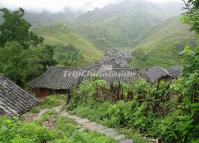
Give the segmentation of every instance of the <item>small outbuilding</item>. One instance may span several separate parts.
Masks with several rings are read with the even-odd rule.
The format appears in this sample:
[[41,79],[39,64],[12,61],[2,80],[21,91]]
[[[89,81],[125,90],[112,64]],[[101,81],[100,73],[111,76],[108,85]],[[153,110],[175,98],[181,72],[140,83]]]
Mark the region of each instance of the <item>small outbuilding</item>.
[[21,88],[13,82],[4,76],[0,74],[0,115],[7,115],[11,117],[15,116],[19,116],[28,111],[34,106],[38,103],[38,100],[33,96]]
[[172,66],[174,67],[169,67],[171,68],[167,69],[170,74],[175,78],[177,79],[177,77],[178,79],[181,74],[183,70],[183,67],[181,66]]
[[160,67],[153,67],[151,68],[146,70],[142,70],[140,71],[141,75],[142,78],[150,82],[154,82],[162,79],[167,80],[175,79],[175,78],[167,69]]

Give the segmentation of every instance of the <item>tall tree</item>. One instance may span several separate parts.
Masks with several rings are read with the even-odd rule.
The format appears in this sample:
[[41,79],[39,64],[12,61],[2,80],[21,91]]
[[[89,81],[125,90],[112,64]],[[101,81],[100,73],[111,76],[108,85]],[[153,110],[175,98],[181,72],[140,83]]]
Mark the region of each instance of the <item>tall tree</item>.
[[70,44],[66,46],[58,46],[56,51],[55,54],[55,58],[61,65],[68,66],[80,66],[83,61],[84,63],[83,59],[84,60],[82,55],[80,51],[81,50],[79,50],[72,45]]
[[28,22],[23,18],[24,14],[24,11],[21,7],[19,10],[13,11],[13,12],[5,8],[1,9],[0,10],[2,13],[3,21],[0,25],[0,47],[2,47],[4,46],[6,42],[15,41],[21,44],[24,48],[28,48],[32,46],[35,46],[41,43],[42,43],[43,39],[42,37],[38,37],[37,35],[30,31],[31,24]]
[[[183,77],[184,81],[185,89],[187,92],[184,97],[184,104],[183,108],[190,114],[190,120],[183,124],[184,125],[183,130],[183,134],[185,138],[184,142],[194,142],[194,143],[198,142],[199,136],[198,134],[199,130],[199,48],[197,48],[193,53],[190,48],[186,48],[184,52],[183,51],[184,57],[184,62],[183,60],[184,66],[184,70]],[[184,16],[185,23],[189,24],[191,26],[191,30],[197,32],[195,33],[199,34],[199,0],[183,0],[185,4],[186,13],[185,11]]]
[[23,18],[24,14],[24,10],[20,9],[12,12],[5,8],[1,10],[3,17],[3,21],[0,25],[0,73],[2,73],[22,87],[26,86],[27,81],[31,80],[37,76],[38,76],[44,71],[45,71],[47,66],[51,66],[56,64],[55,60],[53,60],[54,51],[54,47],[48,46],[42,44],[43,38],[38,36],[30,31],[31,25]]
[[183,0],[185,5],[185,8],[186,12],[184,13],[184,17],[185,23],[189,24],[191,26],[191,30],[195,31],[195,32],[199,33],[199,0]]
[[54,48],[53,47],[49,48],[49,45],[46,49],[46,46],[38,46],[33,48],[25,49],[17,42],[7,42],[3,48],[0,48],[0,73],[2,73],[8,77],[19,85],[23,87],[26,86],[27,81],[29,81],[35,78],[40,75],[43,71],[45,71],[47,66],[51,66],[56,64],[56,63],[52,58],[54,52]]

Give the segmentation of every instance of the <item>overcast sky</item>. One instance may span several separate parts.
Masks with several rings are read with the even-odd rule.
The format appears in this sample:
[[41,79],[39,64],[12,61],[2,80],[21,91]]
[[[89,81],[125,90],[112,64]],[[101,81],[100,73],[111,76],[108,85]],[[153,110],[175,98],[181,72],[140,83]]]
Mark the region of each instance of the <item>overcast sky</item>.
[[[85,11],[94,9],[95,8],[101,8],[110,4],[117,3],[118,3],[124,0],[0,0],[0,6],[14,9],[20,7],[24,8],[28,10],[34,10],[38,11],[45,10],[49,10],[53,12],[58,12],[63,10],[65,6],[66,7],[69,7],[70,9],[77,10],[81,10]],[[164,2],[169,2],[167,1],[173,2],[177,2],[182,0],[147,0],[149,1],[157,3]]]

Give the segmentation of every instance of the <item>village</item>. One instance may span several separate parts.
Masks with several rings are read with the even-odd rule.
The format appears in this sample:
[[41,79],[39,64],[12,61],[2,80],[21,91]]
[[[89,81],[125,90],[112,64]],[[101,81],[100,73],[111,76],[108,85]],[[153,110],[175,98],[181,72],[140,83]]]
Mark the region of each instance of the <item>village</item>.
[[182,67],[178,66],[172,67],[168,69],[165,69],[161,67],[153,67],[149,69],[135,69],[129,68],[128,63],[128,57],[132,57],[125,54],[126,52],[123,53],[118,51],[115,49],[109,49],[105,54],[104,58],[94,64],[89,65],[84,68],[66,67],[49,67],[46,72],[39,77],[32,81],[30,83],[34,95],[39,98],[45,97],[51,94],[61,93],[63,94],[70,93],[71,88],[77,87],[82,81],[93,77],[97,77],[100,79],[108,81],[110,83],[117,82],[121,82],[130,83],[134,81],[139,79],[143,79],[150,83],[155,82],[162,79],[173,80],[177,79],[182,71]]
[[[94,78],[94,77],[106,81],[110,84],[117,83],[124,83],[131,84],[131,83],[141,79],[145,80],[150,83],[157,83],[163,80],[169,81],[176,80],[180,75],[182,71],[182,67],[180,66],[173,67],[169,69],[165,69],[161,67],[155,67],[148,69],[133,69],[129,68],[128,63],[129,56],[125,52],[121,52],[115,49],[109,49],[105,54],[104,58],[94,64],[86,66],[85,68],[75,67],[48,67],[47,71],[37,78],[29,82],[31,89],[31,93],[22,89],[3,75],[0,76],[1,85],[0,86],[1,92],[0,97],[1,101],[0,108],[0,115],[7,115],[10,117],[18,116],[16,117],[22,116],[28,112],[40,102],[41,102],[46,98],[51,95],[62,95],[67,96],[69,100],[69,96],[71,99],[72,90],[80,85],[84,80],[88,80]],[[108,133],[112,133],[114,135],[109,135],[110,137],[115,138],[121,143],[132,143],[132,140],[126,139],[124,135],[117,135],[116,131],[109,130]],[[75,120],[84,126],[85,123],[89,123],[89,120],[74,117],[65,112],[59,111],[62,109],[57,109],[58,113],[66,115]],[[42,110],[39,114],[43,114],[49,110]],[[88,129],[96,128],[96,126],[92,127],[88,127]],[[158,142],[155,140],[149,140],[152,142]],[[106,135],[108,132],[101,132]],[[102,131],[97,129],[96,131],[100,132]],[[69,103],[70,101],[64,101]]]
[[[23,1],[10,1],[0,0],[0,143],[199,143],[199,47],[198,41],[199,27],[198,11],[199,7],[198,0],[184,0],[180,2],[168,0],[164,2],[155,2],[155,0],[125,0],[103,3],[85,0],[84,6],[77,5],[66,0],[57,2],[41,0],[41,4],[31,0],[27,2]],[[63,6],[55,7],[59,5],[63,2]],[[67,4],[72,4],[69,8]]]

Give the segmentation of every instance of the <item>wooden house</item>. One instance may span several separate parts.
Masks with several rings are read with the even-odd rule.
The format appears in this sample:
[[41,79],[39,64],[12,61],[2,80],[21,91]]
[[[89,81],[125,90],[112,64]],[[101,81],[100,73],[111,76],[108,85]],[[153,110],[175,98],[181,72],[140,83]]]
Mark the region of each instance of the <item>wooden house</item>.
[[54,94],[60,94],[58,93],[65,94],[70,94],[72,88],[76,87],[80,84],[82,80],[87,80],[93,77],[96,77],[100,79],[105,80],[109,82],[114,82],[119,81],[129,83],[136,79],[134,78],[139,78],[139,75],[137,71],[133,69],[126,69],[128,68],[122,69],[111,69],[105,70],[107,69],[93,68],[78,68],[58,67],[49,67],[46,72],[39,77],[30,82],[30,84],[33,90],[33,94],[35,94],[37,98],[43,98],[49,95]]

